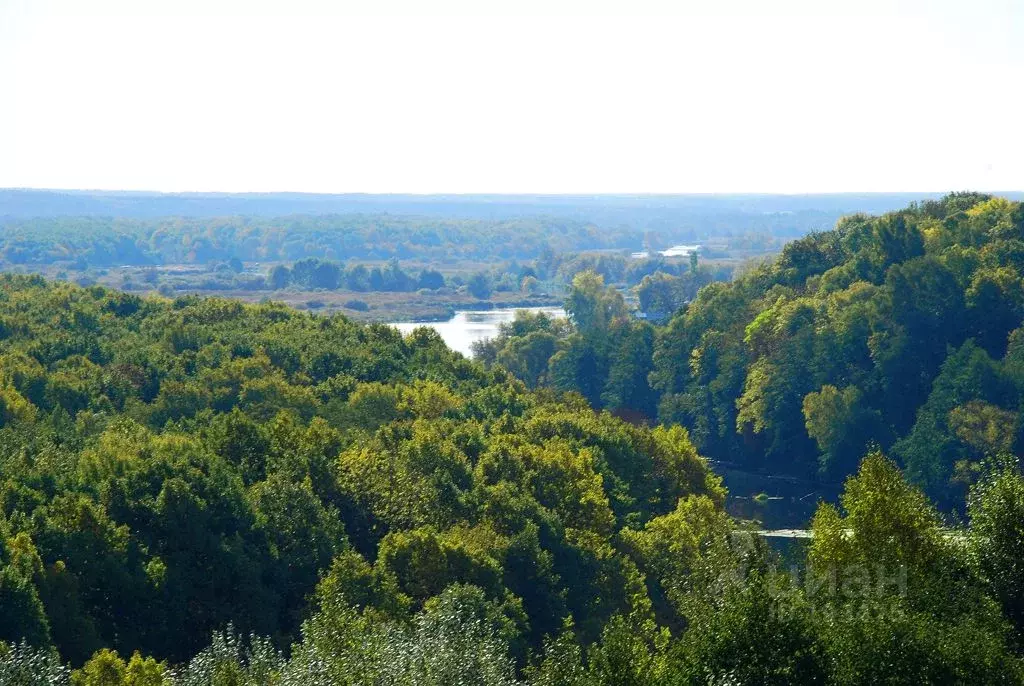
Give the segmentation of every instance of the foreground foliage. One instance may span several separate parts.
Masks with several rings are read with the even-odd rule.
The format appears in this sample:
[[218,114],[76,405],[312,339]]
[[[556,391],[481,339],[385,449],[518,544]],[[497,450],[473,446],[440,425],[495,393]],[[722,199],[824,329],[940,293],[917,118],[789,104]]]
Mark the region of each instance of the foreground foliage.
[[4,599],[0,639],[53,645],[76,665],[104,646],[130,656],[135,650],[180,664],[200,651],[212,632],[233,621],[240,633],[266,635],[283,647],[297,634],[318,579],[336,586],[352,600],[404,621],[452,584],[474,584],[518,627],[520,659],[572,615],[585,636],[594,639],[610,616],[647,605],[642,577],[631,557],[615,548],[617,532],[672,511],[680,497],[702,496],[721,506],[723,491],[680,429],[649,431],[594,412],[578,401],[555,402],[529,393],[505,372],[489,373],[448,350],[436,334],[423,329],[404,339],[393,328],[299,314],[278,306],[247,306],[224,300],[145,300],[109,291],[48,284],[37,278],[0,278],[0,514],[0,593]]
[[[412,614],[393,615],[386,604],[364,604],[367,597],[343,581],[352,562],[338,560],[316,591],[313,615],[303,623],[301,637],[285,656],[270,640],[240,633],[231,626],[214,633],[210,644],[178,668],[135,654],[128,661],[108,649],[100,651],[70,677],[54,653],[19,645],[0,653],[1,683],[95,686],[406,684],[554,685],[607,686],[626,684],[799,684],[1024,683],[1024,662],[1017,651],[1021,627],[1006,619],[990,589],[1004,579],[974,561],[972,545],[992,546],[973,527],[949,536],[917,490],[907,485],[893,464],[878,453],[867,456],[857,476],[849,481],[840,510],[824,505],[813,523],[815,536],[805,565],[795,570],[781,569],[756,536],[733,532],[726,518],[702,497],[685,499],[674,513],[657,518],[632,538],[648,538],[662,549],[682,552],[685,563],[660,556],[641,560],[650,586],[664,589],[668,611],[685,622],[678,629],[665,626],[642,607],[611,616],[593,641],[583,640],[569,618],[524,665],[516,651],[523,635],[521,622],[481,587],[454,582]],[[979,496],[978,519],[1000,520],[1024,502],[988,499],[992,488],[1024,488],[1020,474],[994,473]]]
[[[394,329],[215,299],[146,300],[97,288],[85,289],[8,275],[0,283],[0,684],[72,684],[76,686],[150,686],[180,684],[612,684],[1022,682],[1019,552],[1024,546],[1024,482],[1012,457],[978,468],[967,527],[949,531],[925,496],[879,451],[867,455],[838,507],[822,505],[813,523],[813,542],[791,571],[756,536],[739,530],[723,511],[724,491],[681,427],[644,428],[592,410],[580,396],[531,391],[500,367],[488,370],[453,353],[428,329],[403,338]],[[571,307],[577,327],[603,327],[620,317],[621,302],[595,284]]]

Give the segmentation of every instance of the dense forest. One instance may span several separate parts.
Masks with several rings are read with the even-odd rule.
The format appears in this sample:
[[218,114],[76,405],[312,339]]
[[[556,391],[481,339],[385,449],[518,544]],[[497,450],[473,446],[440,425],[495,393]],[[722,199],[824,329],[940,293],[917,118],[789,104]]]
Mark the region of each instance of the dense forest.
[[778,258],[746,270],[730,282],[686,290],[680,276],[652,275],[640,286],[640,302],[666,300],[678,309],[664,328],[631,319],[617,290],[606,288],[597,274],[578,274],[567,304],[571,325],[557,327],[544,317],[522,317],[478,349],[481,361],[503,366],[531,385],[578,391],[594,406],[668,425],[686,425],[697,448],[711,458],[777,474],[838,480],[854,471],[861,457],[872,445],[882,448],[906,468],[908,477],[944,506],[962,508],[968,486],[978,477],[984,456],[1024,449],[1024,204],[977,194],[953,194],[940,201],[927,202],[877,217],[855,215],[840,221],[836,228],[789,243]]
[[[579,394],[529,389],[503,368],[465,360],[425,328],[404,338],[393,328],[220,299],[156,299],[8,274],[0,283],[0,684],[149,685],[181,684],[537,684],[1020,683],[1024,677],[1020,557],[1024,550],[1024,483],[1012,458],[992,459],[973,478],[968,520],[951,530],[927,500],[879,450],[869,453],[848,483],[839,507],[823,504],[813,522],[813,539],[791,572],[761,540],[724,515],[724,490],[681,426],[649,428],[592,409]],[[621,319],[620,304],[594,274],[584,273],[567,306],[574,321],[570,338]],[[547,321],[557,339],[567,324]]]

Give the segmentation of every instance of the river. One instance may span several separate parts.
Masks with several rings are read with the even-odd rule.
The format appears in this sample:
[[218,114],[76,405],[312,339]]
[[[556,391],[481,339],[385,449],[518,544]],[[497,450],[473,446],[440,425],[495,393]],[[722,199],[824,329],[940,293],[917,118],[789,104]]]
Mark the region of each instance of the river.
[[766,474],[744,471],[726,463],[711,461],[711,468],[723,478],[727,490],[726,509],[730,515],[742,520],[757,520],[765,529],[806,529],[822,500],[836,504],[843,485],[836,483],[824,483],[786,476]]
[[475,342],[496,336],[500,323],[513,321],[516,311],[523,310],[534,313],[541,312],[552,316],[565,317],[565,311],[562,307],[549,306],[547,307],[535,307],[470,311],[457,311],[450,320],[439,322],[395,322],[391,324],[398,328],[403,334],[407,334],[417,327],[429,327],[435,329],[450,348],[459,352],[468,357],[472,356],[471,344]]

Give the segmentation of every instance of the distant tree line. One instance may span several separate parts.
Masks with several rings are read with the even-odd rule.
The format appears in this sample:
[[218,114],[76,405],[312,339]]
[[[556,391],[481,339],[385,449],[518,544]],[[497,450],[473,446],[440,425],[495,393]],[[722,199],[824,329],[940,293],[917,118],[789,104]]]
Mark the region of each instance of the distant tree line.
[[[656,270],[646,268],[643,260],[632,260],[625,254],[653,241],[668,246],[677,238],[693,241],[692,230],[675,235],[669,230],[653,233],[624,226],[600,227],[567,219],[458,220],[380,215],[330,215],[263,218],[252,217],[135,219],[90,217],[59,217],[28,219],[0,218],[0,265],[56,265],[76,271],[124,266],[169,265],[214,265],[237,260],[246,263],[288,263],[311,257],[339,262],[361,261],[416,260],[451,265],[469,261],[488,263],[536,260],[543,279],[569,280],[577,272],[593,268],[610,282],[634,283]],[[767,253],[779,250],[787,238],[732,229],[722,234],[727,249],[719,254],[705,247],[705,257],[725,256],[729,251]],[[670,274],[675,268],[656,254],[650,260],[662,263],[660,270]]]
[[284,265],[275,265],[267,275],[267,287],[276,290],[292,287],[307,290],[322,289],[326,290],[377,291],[405,292],[420,289],[434,290],[446,287],[447,283],[443,275],[437,270],[428,268],[420,270],[415,277],[404,271],[397,260],[393,260],[382,266],[368,267],[362,264],[346,265],[334,261],[315,258],[305,258],[294,263],[290,268]]
[[311,257],[341,261],[352,260],[426,259],[451,261],[533,259],[546,250],[557,254],[592,249],[635,249],[642,237],[637,231],[626,228],[602,228],[566,219],[526,219],[502,221],[437,219],[380,215],[330,215],[271,218],[228,217],[220,219],[167,218],[158,220],[62,217],[31,219],[0,219],[0,261],[10,264],[65,264],[76,269],[154,264],[204,264],[236,258],[246,262],[289,262]]

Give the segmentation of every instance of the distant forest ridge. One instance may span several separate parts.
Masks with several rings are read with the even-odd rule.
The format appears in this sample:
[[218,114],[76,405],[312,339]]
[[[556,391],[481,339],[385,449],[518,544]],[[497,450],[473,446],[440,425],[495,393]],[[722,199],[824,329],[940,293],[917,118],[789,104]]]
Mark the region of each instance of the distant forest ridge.
[[[940,198],[943,193],[858,193],[791,195],[755,194],[695,194],[661,195],[620,194],[600,195],[512,195],[490,194],[468,195],[249,193],[165,193],[138,191],[0,189],[0,218],[80,216],[108,216],[146,218],[173,216],[207,217],[231,215],[276,216],[299,214],[391,214],[499,220],[526,217],[549,216],[599,224],[645,229],[698,227],[711,229],[732,222],[743,222],[746,227],[798,234],[831,227],[840,216],[858,212],[882,213],[903,207],[910,203]],[[1011,199],[1024,199],[1024,192],[998,193]],[[751,226],[753,217],[761,218]]]

